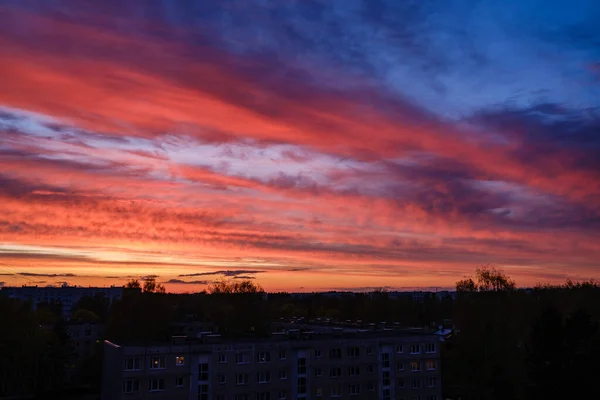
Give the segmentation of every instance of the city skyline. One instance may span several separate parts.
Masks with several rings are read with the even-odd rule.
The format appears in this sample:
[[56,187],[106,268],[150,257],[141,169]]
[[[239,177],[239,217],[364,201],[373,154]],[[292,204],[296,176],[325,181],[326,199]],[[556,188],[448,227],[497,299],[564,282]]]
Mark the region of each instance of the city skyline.
[[599,3],[581,0],[553,2],[526,1],[399,2],[388,0],[325,2],[311,1],[145,2],[137,5],[113,0],[100,2],[8,0],[0,9],[0,286],[61,284],[109,286],[152,274],[172,292],[198,292],[217,279],[252,279],[269,291],[314,291],[386,288],[447,288],[485,263],[499,266],[522,287],[600,277],[600,50]]

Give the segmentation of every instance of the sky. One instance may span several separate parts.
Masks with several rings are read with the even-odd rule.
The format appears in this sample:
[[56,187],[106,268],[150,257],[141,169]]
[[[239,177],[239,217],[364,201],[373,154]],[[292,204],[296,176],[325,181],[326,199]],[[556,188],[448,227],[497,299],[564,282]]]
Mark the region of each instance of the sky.
[[401,0],[151,0],[57,1],[5,0],[0,5],[0,285],[122,285],[127,279],[153,275],[172,292],[194,292],[220,279],[253,279],[269,291],[294,291],[447,288],[482,265],[496,264],[522,286],[600,278],[600,2],[592,0]]

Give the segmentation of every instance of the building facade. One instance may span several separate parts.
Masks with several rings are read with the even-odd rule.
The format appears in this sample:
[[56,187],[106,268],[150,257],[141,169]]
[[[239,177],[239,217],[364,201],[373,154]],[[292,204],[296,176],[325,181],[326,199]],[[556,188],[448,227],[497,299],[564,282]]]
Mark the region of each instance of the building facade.
[[62,314],[67,317],[71,315],[72,307],[80,300],[84,297],[93,297],[97,295],[104,295],[110,302],[122,298],[124,288],[121,286],[99,287],[84,287],[63,285],[58,287],[42,287],[34,286],[6,287],[2,288],[3,292],[10,298],[18,299],[23,302],[31,302],[34,311],[39,303],[60,303],[62,307]]
[[441,388],[439,339],[436,335],[414,332],[397,332],[358,332],[351,334],[305,334],[301,335],[279,334],[269,339],[253,341],[236,341],[222,340],[214,335],[192,342],[185,340],[166,345],[159,344],[147,346],[120,345],[105,341],[103,387],[102,400],[130,399],[259,400],[318,400],[323,399],[382,400],[441,400]]

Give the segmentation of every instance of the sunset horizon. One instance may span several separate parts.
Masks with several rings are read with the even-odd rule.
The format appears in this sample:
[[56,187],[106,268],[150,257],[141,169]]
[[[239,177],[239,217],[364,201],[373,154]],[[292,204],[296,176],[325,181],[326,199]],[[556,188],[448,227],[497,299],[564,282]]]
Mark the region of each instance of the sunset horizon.
[[10,1],[0,7],[0,286],[46,285],[121,286],[128,280],[152,275],[172,293],[198,292],[219,279],[249,279],[271,292],[289,292],[448,289],[483,265],[499,267],[521,287],[600,279],[600,49],[596,40],[598,7],[592,1],[566,7],[511,1],[450,4],[379,1],[317,2],[147,2],[144,7],[119,1],[83,2]]

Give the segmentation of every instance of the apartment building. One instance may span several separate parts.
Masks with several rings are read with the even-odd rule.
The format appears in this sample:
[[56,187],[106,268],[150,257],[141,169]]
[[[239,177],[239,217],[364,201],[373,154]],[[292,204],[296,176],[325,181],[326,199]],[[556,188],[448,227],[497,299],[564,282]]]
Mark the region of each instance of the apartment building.
[[353,332],[291,332],[275,334],[269,339],[251,341],[222,339],[213,334],[192,341],[181,338],[169,344],[157,344],[142,346],[106,342],[102,400],[133,399],[256,400],[314,400],[329,399],[374,400],[441,400],[441,384],[439,354],[439,339],[436,335],[414,331],[361,331]]
[[18,299],[23,302],[31,302],[34,311],[39,303],[60,303],[62,307],[62,312],[65,317],[69,317],[73,306],[84,297],[93,297],[97,295],[102,295],[111,301],[117,300],[122,297],[124,288],[121,286],[99,287],[86,287],[62,285],[58,287],[20,286],[22,287],[5,287],[1,290],[10,298]]

